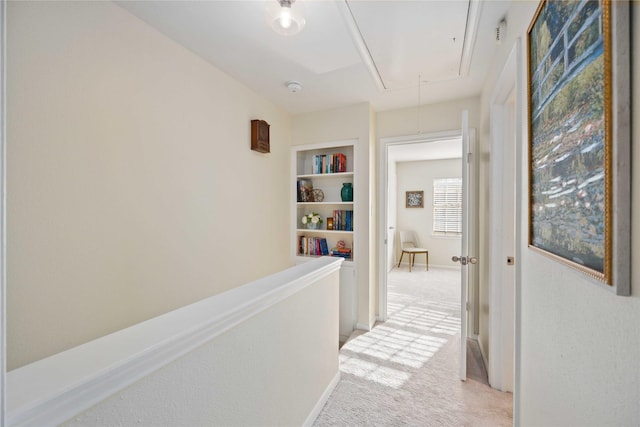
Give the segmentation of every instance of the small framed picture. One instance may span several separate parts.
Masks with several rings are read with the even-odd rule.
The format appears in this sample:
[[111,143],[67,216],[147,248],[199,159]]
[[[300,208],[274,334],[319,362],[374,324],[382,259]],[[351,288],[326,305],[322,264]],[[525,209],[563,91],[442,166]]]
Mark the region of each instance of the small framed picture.
[[406,191],[406,208],[424,208],[424,191]]

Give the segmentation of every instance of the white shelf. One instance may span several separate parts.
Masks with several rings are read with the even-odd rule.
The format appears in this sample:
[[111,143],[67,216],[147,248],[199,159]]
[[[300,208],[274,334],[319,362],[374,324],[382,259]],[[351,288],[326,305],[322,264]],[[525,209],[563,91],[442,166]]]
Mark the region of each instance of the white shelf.
[[314,205],[318,206],[331,205],[344,205],[353,206],[354,202],[329,202],[331,201],[326,202],[322,201],[324,202],[297,202],[296,204],[300,206],[304,206],[309,205],[313,206]]
[[[357,251],[359,235],[359,213],[361,209],[358,196],[359,192],[357,156],[357,140],[345,141],[292,146],[291,181],[291,247],[293,262],[299,264],[320,257],[320,255],[307,255],[298,253],[302,244],[308,244],[316,239],[320,239],[320,246],[330,250],[342,242],[352,250],[350,259],[344,258],[340,272],[339,321],[339,334],[341,340],[346,340],[355,328],[357,320],[358,302],[358,289],[357,276],[359,251]],[[351,218],[354,231],[298,228],[303,226],[301,219],[303,215],[314,212],[320,215],[323,219],[332,218],[337,210],[342,211],[352,211]],[[309,173],[315,170],[314,155],[329,156],[342,153],[346,158],[346,171],[333,173]],[[324,197],[323,202],[298,202],[298,185],[301,180],[309,181],[314,190],[322,190]],[[354,201],[342,202],[341,194],[344,183],[352,183]],[[322,222],[322,227],[326,227],[326,222]]]
[[299,179],[311,179],[334,178],[346,178],[353,177],[353,172],[340,172],[338,173],[333,173],[313,174],[309,174],[297,175],[298,180]]
[[303,228],[305,229],[298,229],[295,231],[299,232],[310,233],[333,234],[351,234],[355,233],[353,231],[339,230],[314,229],[309,229]]

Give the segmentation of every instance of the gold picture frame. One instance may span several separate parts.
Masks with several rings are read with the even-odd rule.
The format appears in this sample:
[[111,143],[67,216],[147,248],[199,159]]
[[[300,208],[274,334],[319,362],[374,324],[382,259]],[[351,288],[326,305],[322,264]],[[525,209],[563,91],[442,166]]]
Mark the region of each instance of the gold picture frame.
[[406,191],[406,208],[424,208],[424,191]]
[[529,202],[529,247],[535,251],[582,272],[619,295],[630,295],[630,143],[629,6],[626,1],[542,0],[527,31],[527,67]]

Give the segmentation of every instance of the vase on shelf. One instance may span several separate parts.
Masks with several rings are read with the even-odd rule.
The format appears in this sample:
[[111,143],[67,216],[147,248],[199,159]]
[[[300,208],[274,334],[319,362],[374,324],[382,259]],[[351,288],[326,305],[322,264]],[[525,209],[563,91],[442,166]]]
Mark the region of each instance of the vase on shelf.
[[349,202],[353,201],[353,190],[352,183],[343,183],[343,186],[341,190],[341,198],[343,202]]
[[309,229],[316,230],[314,229],[319,229],[320,223],[317,223],[309,222],[306,224],[306,228]]

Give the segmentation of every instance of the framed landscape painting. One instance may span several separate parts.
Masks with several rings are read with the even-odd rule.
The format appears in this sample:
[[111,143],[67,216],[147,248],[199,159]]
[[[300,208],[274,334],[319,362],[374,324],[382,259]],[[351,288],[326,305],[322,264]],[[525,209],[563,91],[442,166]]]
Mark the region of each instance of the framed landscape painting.
[[630,175],[629,158],[630,154],[629,9],[627,2],[571,0],[549,0],[541,2],[530,26],[527,34],[529,126],[529,247],[586,274],[621,295],[628,295],[630,290]]

